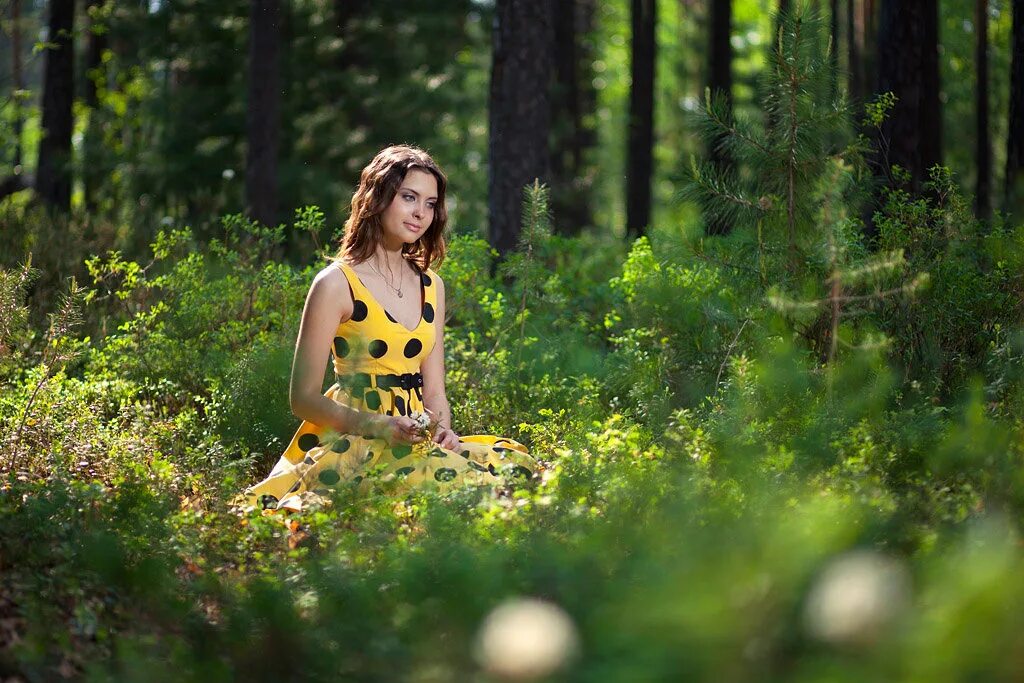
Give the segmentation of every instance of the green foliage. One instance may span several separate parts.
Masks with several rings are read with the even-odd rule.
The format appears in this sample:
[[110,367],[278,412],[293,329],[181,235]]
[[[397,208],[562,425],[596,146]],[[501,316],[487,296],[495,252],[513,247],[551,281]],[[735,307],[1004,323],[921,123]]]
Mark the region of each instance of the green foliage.
[[[3,595],[22,640],[5,651],[5,666],[27,677],[48,678],[62,667],[99,680],[279,679],[299,670],[307,679],[394,679],[435,670],[456,681],[480,675],[489,664],[474,653],[484,618],[507,597],[540,596],[564,609],[582,642],[582,654],[557,675],[569,681],[668,677],[685,666],[697,680],[719,680],[724,674],[788,681],[794,672],[832,671],[860,678],[894,677],[932,649],[944,649],[946,666],[999,680],[1015,649],[998,634],[1014,622],[966,603],[953,588],[1021,604],[1015,585],[1021,553],[994,524],[1017,526],[1024,507],[1019,421],[1002,417],[1020,391],[1019,354],[1006,319],[971,362],[990,371],[991,380],[961,400],[937,406],[926,389],[888,368],[885,346],[840,354],[828,365],[767,306],[761,275],[728,265],[728,250],[638,240],[621,261],[591,236],[568,240],[531,229],[506,278],[491,273],[494,252],[475,236],[456,236],[442,269],[449,314],[446,338],[449,395],[459,430],[509,433],[525,441],[547,467],[540,479],[524,486],[395,496],[383,486],[365,495],[343,488],[324,505],[290,517],[235,510],[229,502],[247,483],[264,474],[293,427],[287,408],[287,371],[301,297],[313,273],[268,260],[284,233],[229,217],[222,240],[203,248],[188,230],[164,230],[154,242],[149,264],[115,254],[91,260],[84,361],[50,374],[17,441],[29,467],[7,475],[0,498],[0,553],[11,588]],[[905,271],[967,258],[967,250],[939,249],[910,215],[942,224],[944,212],[894,196],[882,239],[910,255]],[[871,614],[868,632],[828,621],[827,578],[849,564],[872,580],[878,571],[892,607]],[[0,397],[0,422],[9,438],[47,368],[27,354],[9,356],[11,389]],[[1008,230],[977,237],[1003,287],[1018,286],[1019,234]],[[983,663],[949,642],[950,635],[967,626],[990,633]],[[6,307],[25,312],[21,270],[4,275]],[[898,341],[889,308],[874,304],[857,313]],[[313,234],[323,228],[314,208],[297,214]],[[931,280],[968,277],[964,264]],[[534,188],[530,208],[544,208],[543,188]],[[871,280],[844,266],[850,286]],[[818,270],[842,259],[825,248]]]
[[912,302],[886,302],[879,312],[879,320],[893,338],[898,359],[926,393],[947,397],[975,373],[982,372],[987,349],[996,344],[999,331],[1012,329],[1019,323],[1020,277],[1000,256],[1007,245],[1021,242],[1020,228],[1000,227],[990,233],[974,218],[969,201],[956,187],[948,169],[934,168],[929,186],[932,197],[914,198],[902,189],[887,190],[885,204],[876,217],[880,247],[887,250],[900,250],[908,254],[911,269],[929,273],[929,286]]

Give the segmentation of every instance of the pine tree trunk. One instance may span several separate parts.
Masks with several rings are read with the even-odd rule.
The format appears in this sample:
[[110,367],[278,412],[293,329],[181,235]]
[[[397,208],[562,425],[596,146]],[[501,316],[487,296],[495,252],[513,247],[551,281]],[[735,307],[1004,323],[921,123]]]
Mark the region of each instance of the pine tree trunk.
[[[732,58],[731,35],[731,0],[712,0],[710,7],[709,37],[710,57],[708,86],[713,95],[724,95],[731,106],[732,90],[732,77],[731,64]],[[718,215],[711,215],[705,212],[705,233],[709,235],[724,235],[731,231],[732,226]],[[720,172],[730,166],[732,162],[720,149],[719,140],[712,140],[709,147],[708,156],[711,164]],[[780,12],[788,11],[783,2],[780,2]]]
[[24,89],[21,48],[21,0],[11,0],[12,52],[12,87],[15,94],[12,98],[13,108],[14,151],[13,156],[14,174],[20,174],[22,163],[22,145],[23,123],[21,101],[17,93]]
[[839,0],[830,0],[830,34],[831,40],[830,63],[832,68],[832,72],[830,78],[830,100],[835,101],[838,96],[839,80],[840,31],[839,14]]
[[645,234],[651,219],[651,184],[653,168],[654,110],[656,0],[632,0],[632,46],[630,104],[628,132],[628,152],[626,182],[626,234],[631,237]]
[[859,107],[864,96],[863,66],[861,62],[861,39],[858,27],[856,8],[856,0],[847,0],[846,8],[847,60],[848,86],[849,100]]
[[1009,125],[1006,161],[1004,210],[1013,213],[1017,221],[1024,217],[1024,0],[1012,0],[1012,48],[1010,86]]
[[548,143],[550,124],[549,87],[553,63],[553,30],[549,4],[543,0],[496,0],[492,62],[489,98],[489,242],[503,256],[514,250],[520,236],[524,187],[536,179],[548,183],[549,161]]
[[250,13],[249,78],[247,112],[247,133],[248,149],[246,165],[246,195],[247,213],[251,218],[269,226],[277,225],[277,179],[279,104],[279,75],[280,9],[278,0],[251,0]]
[[991,175],[992,155],[989,125],[989,64],[988,31],[988,0],[976,0],[975,24],[976,22],[976,154],[977,176],[975,204],[975,214],[978,218],[987,219],[991,216]]
[[880,92],[878,85],[877,55],[878,51],[878,5],[877,0],[861,0],[861,29],[860,33],[861,61],[864,77],[864,98],[869,98],[872,94]]
[[[83,162],[82,167],[83,191],[85,206],[90,213],[95,211],[97,204],[97,191],[100,180],[104,175],[101,168],[100,153],[102,146],[102,129],[99,123],[97,78],[104,81],[102,73],[103,67],[102,56],[107,47],[106,32],[101,30],[90,30],[88,34],[85,80],[85,104],[89,108],[88,125],[83,146]],[[86,10],[90,28],[94,27],[97,22],[93,17],[94,9],[102,7],[104,0],[86,0]]]
[[65,211],[70,210],[71,184],[71,140],[73,120],[72,106],[74,95],[74,61],[73,38],[75,5],[74,0],[51,0],[48,39],[55,46],[47,48],[45,58],[42,106],[41,138],[39,143],[36,185],[36,191],[40,199],[49,206]]
[[887,173],[891,165],[898,165],[911,174],[911,190],[918,193],[928,177],[930,167],[941,162],[941,113],[939,99],[937,0],[922,0],[918,2],[904,2],[900,0],[882,0],[878,37],[879,92],[894,92],[898,100],[882,127],[882,147],[888,151],[881,160],[883,173]]
[[588,198],[587,172],[584,166],[584,152],[593,142],[585,118],[593,113],[596,103],[592,83],[592,52],[588,46],[589,34],[592,29],[595,9],[594,0],[569,0],[553,4],[554,59],[556,82],[551,97],[551,116],[552,134],[550,166],[552,187],[551,200],[555,230],[561,234],[575,235],[592,222]]

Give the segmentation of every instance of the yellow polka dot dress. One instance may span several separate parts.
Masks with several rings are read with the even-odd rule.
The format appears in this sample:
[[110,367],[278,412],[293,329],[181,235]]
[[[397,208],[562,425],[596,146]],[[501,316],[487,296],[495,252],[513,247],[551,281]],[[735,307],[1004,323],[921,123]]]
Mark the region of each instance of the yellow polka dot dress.
[[[265,508],[303,509],[305,503],[328,496],[332,488],[352,481],[365,491],[373,478],[396,479],[400,491],[419,486],[432,487],[444,491],[469,484],[482,485],[498,483],[503,476],[529,476],[539,467],[523,445],[511,439],[485,435],[462,436],[459,450],[447,450],[427,440],[414,446],[403,444],[389,445],[386,441],[355,434],[339,434],[304,420],[268,477],[244,492],[247,503]],[[355,409],[391,415],[404,415],[424,411],[421,365],[433,348],[436,338],[435,326],[444,322],[435,319],[437,287],[432,269],[420,274],[421,321],[411,331],[396,320],[377,302],[350,267],[336,261],[348,281],[354,300],[352,317],[339,325],[331,348],[336,380],[324,396]]]

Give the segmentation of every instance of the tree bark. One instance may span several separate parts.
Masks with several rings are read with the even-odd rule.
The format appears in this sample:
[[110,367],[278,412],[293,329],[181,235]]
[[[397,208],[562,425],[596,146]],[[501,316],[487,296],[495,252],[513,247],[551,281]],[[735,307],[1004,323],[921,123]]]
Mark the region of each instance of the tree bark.
[[849,100],[859,107],[864,96],[864,85],[863,66],[861,62],[861,40],[856,17],[856,0],[847,0],[846,9],[847,59],[848,87]]
[[1004,210],[1015,214],[1016,219],[1020,220],[1024,213],[1024,0],[1012,0],[1012,47],[1009,106],[1009,124],[1005,173]]
[[556,232],[567,235],[579,234],[592,221],[588,199],[589,175],[584,165],[584,153],[594,143],[592,125],[588,120],[597,105],[592,82],[592,51],[589,47],[589,35],[593,28],[595,8],[594,0],[567,0],[553,4],[554,55],[556,83],[551,96],[551,116],[552,134],[550,166],[552,187],[551,200]]
[[839,17],[840,13],[839,4],[839,0],[830,0],[830,36],[831,40],[830,51],[830,63],[831,67],[830,84],[830,101],[834,101],[838,98],[839,78],[840,33],[840,26]]
[[544,184],[549,180],[549,158],[548,145],[550,125],[549,87],[553,64],[553,30],[550,5],[543,0],[496,0],[491,75],[489,94],[489,242],[503,257],[516,248],[521,230],[523,188],[538,178]]
[[911,191],[919,192],[932,166],[941,163],[941,113],[939,99],[938,42],[938,23],[937,0],[921,0],[917,2],[904,2],[900,0],[882,0],[878,37],[879,92],[891,91],[897,96],[897,102],[882,126],[883,148],[889,150],[881,162],[885,173],[891,165],[899,165],[911,175]]
[[54,45],[46,49],[42,105],[41,139],[39,143],[36,185],[36,192],[44,203],[54,208],[65,211],[70,210],[71,184],[71,142],[73,119],[72,107],[74,95],[74,61],[73,38],[75,5],[74,0],[51,0],[50,9],[48,41]]
[[14,143],[13,164],[16,175],[21,172],[23,146],[22,145],[23,121],[22,115],[21,100],[18,94],[24,87],[21,48],[21,0],[11,0],[12,52],[12,86],[14,93],[12,100],[13,104],[13,115]]
[[[732,99],[732,74],[731,19],[732,13],[731,0],[712,0],[710,7],[709,37],[710,57],[708,86],[713,95],[724,95],[731,109]],[[710,141],[708,153],[710,162],[720,174],[733,163],[720,148],[720,139]],[[732,226],[720,216],[705,212],[705,234],[710,235],[725,235],[731,231]],[[789,12],[788,3],[780,1],[780,12]],[[770,120],[768,126],[773,127]]]
[[87,16],[90,28],[86,56],[85,87],[85,103],[89,109],[88,125],[83,146],[83,158],[82,171],[84,203],[91,214],[97,208],[97,195],[100,179],[104,175],[101,170],[100,151],[102,147],[102,130],[98,120],[98,94],[97,79],[104,81],[104,68],[102,60],[103,53],[107,47],[107,36],[103,30],[94,30],[98,23],[94,17],[95,8],[103,7],[104,0],[87,0],[86,5]]
[[975,16],[976,30],[976,156],[977,176],[975,206],[975,215],[981,219],[988,219],[991,215],[991,179],[992,153],[989,126],[989,58],[988,35],[988,0],[976,0]]
[[280,9],[278,0],[251,0],[250,13],[249,76],[247,118],[248,151],[246,165],[246,194],[247,212],[251,218],[269,226],[275,225],[277,220],[277,175],[279,108],[279,76]]
[[651,221],[651,181],[653,172],[654,100],[656,46],[655,32],[656,24],[656,0],[632,0],[632,45],[630,103],[628,131],[628,152],[626,182],[626,201],[627,205],[626,230],[627,236],[633,237],[645,234]]

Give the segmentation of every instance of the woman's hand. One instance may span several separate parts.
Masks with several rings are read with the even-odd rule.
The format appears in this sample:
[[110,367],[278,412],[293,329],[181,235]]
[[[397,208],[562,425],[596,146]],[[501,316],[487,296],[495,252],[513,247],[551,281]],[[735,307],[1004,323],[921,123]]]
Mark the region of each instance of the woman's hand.
[[436,430],[433,437],[434,442],[443,448],[451,450],[457,450],[461,442],[459,437],[454,431],[449,428],[439,426]]
[[375,419],[370,432],[372,437],[385,439],[389,444],[403,443],[413,445],[424,441],[425,437],[421,434],[419,426],[411,418],[403,416],[380,416]]

